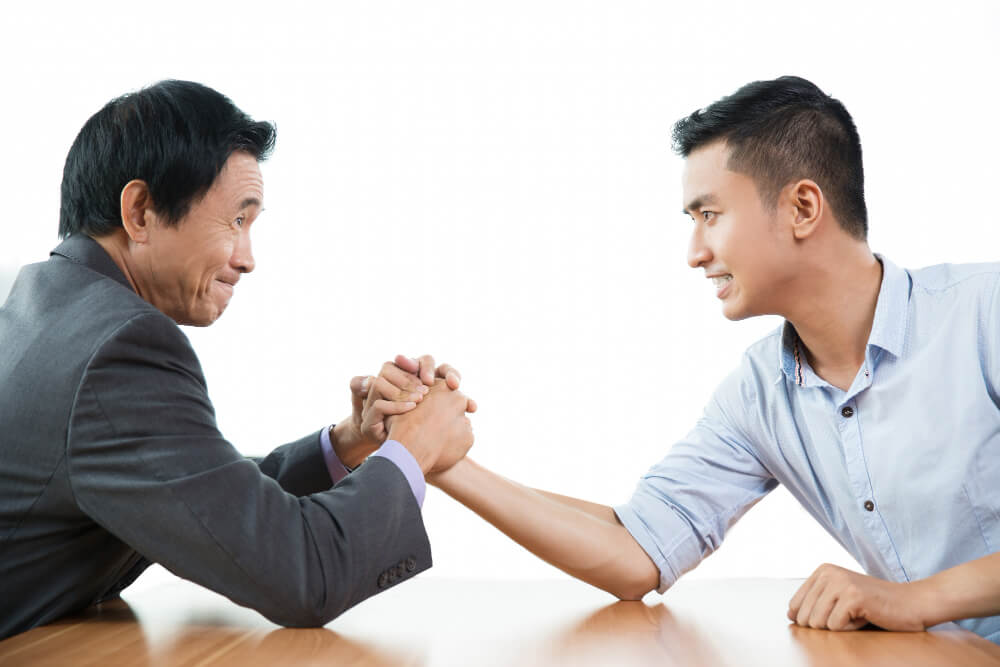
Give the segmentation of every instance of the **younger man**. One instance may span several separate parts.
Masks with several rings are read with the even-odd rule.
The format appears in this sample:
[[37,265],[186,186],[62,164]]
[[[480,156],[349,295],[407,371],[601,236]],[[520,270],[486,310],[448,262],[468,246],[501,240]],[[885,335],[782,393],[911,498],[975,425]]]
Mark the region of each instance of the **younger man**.
[[687,262],[715,283],[725,317],[735,320],[762,314],[781,314],[785,325],[747,350],[739,367],[719,386],[698,423],[642,478],[630,502],[614,508],[527,488],[465,459],[430,480],[544,560],[623,599],[638,599],[654,588],[661,593],[718,547],[729,527],[780,482],[865,567],[865,575],[822,565],[790,600],[789,618],[802,625],[848,631],[870,623],[892,630],[919,630],[951,619],[994,642],[1000,637],[1000,434],[1000,302],[1000,264],[901,269],[869,249],[860,139],[852,119],[841,103],[799,77],[752,83],[675,124],[675,149],[687,160],[683,181],[684,211],[694,220]]

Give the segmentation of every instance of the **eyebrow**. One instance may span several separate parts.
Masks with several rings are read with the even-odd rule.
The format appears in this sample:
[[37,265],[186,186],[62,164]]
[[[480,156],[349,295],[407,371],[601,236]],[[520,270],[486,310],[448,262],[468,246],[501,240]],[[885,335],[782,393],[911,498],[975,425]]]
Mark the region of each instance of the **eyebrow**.
[[255,197],[248,197],[241,201],[239,207],[239,211],[253,206],[262,207],[262,204],[261,200]]
[[690,214],[690,212],[698,209],[708,204],[717,204],[719,199],[713,194],[710,193],[696,197],[684,207],[681,212],[685,214]]

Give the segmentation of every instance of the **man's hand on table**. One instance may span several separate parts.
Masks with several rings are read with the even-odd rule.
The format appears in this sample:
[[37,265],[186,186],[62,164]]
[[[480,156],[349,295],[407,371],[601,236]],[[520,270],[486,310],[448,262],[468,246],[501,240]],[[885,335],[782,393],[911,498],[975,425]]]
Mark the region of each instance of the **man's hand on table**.
[[789,603],[788,618],[800,626],[841,631],[858,629],[870,623],[887,630],[906,631],[923,631],[926,627],[922,610],[926,609],[927,592],[923,581],[904,583],[889,582],[825,563],[819,567],[799,589]]

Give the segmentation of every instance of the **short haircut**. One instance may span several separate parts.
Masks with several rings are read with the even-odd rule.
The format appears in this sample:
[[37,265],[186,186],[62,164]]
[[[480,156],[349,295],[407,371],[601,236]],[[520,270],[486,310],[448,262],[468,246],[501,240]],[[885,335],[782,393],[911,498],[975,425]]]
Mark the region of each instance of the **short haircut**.
[[853,120],[842,103],[801,77],[784,76],[774,80],[750,82],[732,94],[678,121],[673,127],[673,145],[676,152],[686,158],[692,151],[722,139],[730,150],[728,169],[748,175],[754,181],[764,205],[773,208],[782,189],[790,183],[803,178],[812,179],[820,186],[842,228],[856,238],[866,240],[868,228],[860,139]]
[[59,232],[60,238],[80,233],[95,237],[104,236],[121,226],[120,196],[125,184],[134,179],[144,180],[148,186],[154,208],[168,225],[176,225],[208,190],[233,152],[244,151],[261,161],[267,158],[275,144],[276,130],[273,124],[253,120],[219,92],[195,82],[167,80],[112,100],[86,122],[74,141],[66,158],[61,189]]

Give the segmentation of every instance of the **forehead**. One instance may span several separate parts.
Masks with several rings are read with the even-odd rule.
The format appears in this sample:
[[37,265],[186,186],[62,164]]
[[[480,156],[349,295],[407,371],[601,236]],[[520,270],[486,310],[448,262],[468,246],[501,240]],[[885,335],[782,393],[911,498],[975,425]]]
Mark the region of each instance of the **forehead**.
[[692,151],[686,159],[682,177],[683,205],[685,209],[690,205],[709,199],[718,200],[740,195],[749,188],[750,193],[756,191],[754,183],[747,175],[728,169],[730,150],[723,141],[717,141]]
[[237,151],[230,155],[206,196],[214,198],[219,205],[236,206],[242,206],[246,201],[255,200],[259,206],[263,198],[263,181],[258,162],[255,157],[245,152]]

